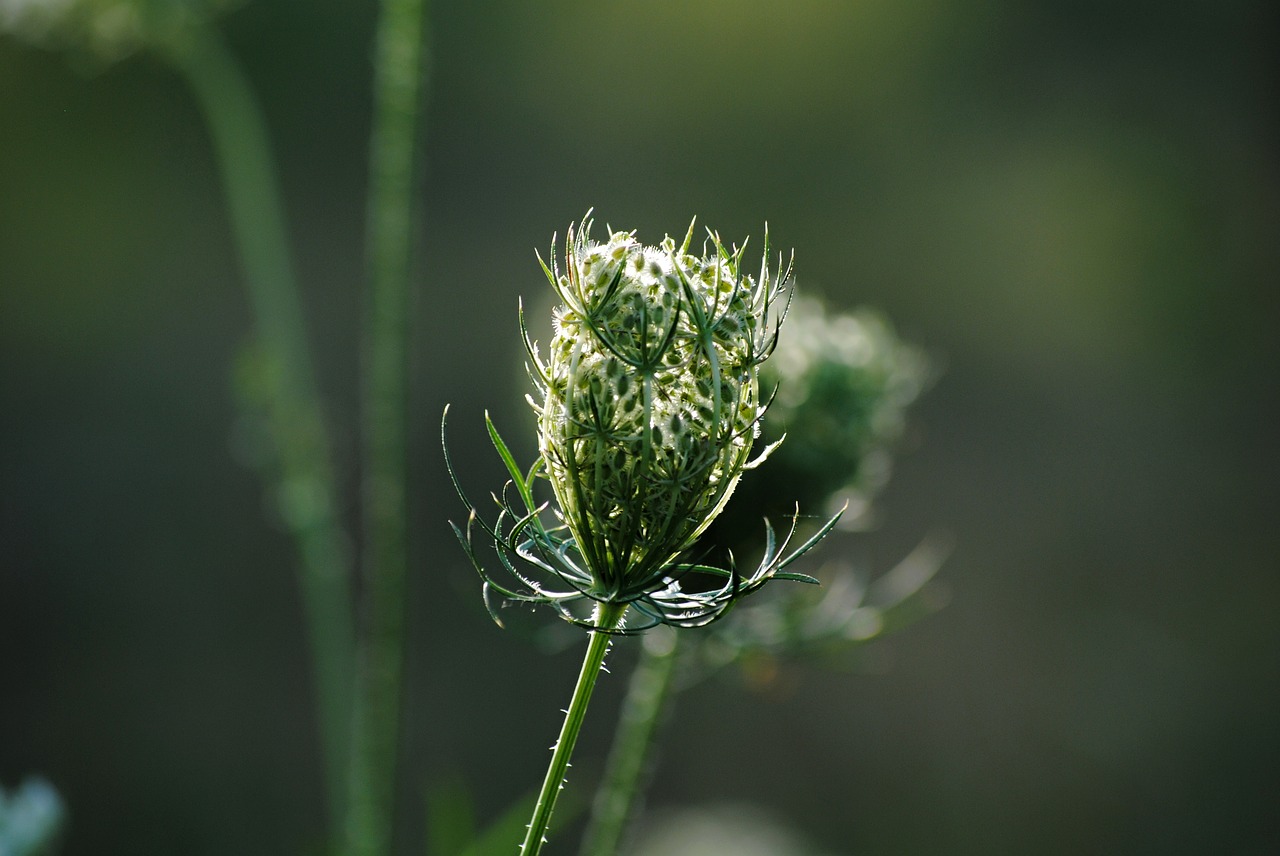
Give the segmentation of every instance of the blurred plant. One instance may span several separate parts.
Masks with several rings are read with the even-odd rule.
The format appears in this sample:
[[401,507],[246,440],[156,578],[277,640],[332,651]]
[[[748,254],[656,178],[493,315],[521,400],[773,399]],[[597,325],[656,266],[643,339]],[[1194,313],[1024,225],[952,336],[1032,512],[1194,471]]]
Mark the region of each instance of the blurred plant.
[[[495,427],[486,419],[490,436],[512,479],[496,500],[500,510],[495,524],[482,521],[449,470],[470,513],[466,526],[453,529],[483,580],[487,603],[494,593],[513,602],[552,605],[566,621],[590,630],[586,657],[521,851],[527,856],[540,850],[571,753],[612,635],[642,632],[655,626],[690,627],[712,623],[743,597],[773,579],[813,580],[782,570],[831,532],[838,513],[795,550],[787,552],[798,514],[781,545],[767,522],[763,524],[765,548],[756,569],[744,576],[729,556],[723,567],[702,562],[690,550],[723,509],[744,471],[764,461],[772,446],[752,461],[751,450],[768,406],[760,394],[759,369],[773,351],[786,308],[770,318],[790,276],[790,265],[776,275],[769,270],[767,237],[759,275],[754,278],[742,270],[743,247],[729,251],[711,231],[700,256],[690,254],[693,224],[679,247],[669,236],[657,247],[642,246],[631,232],[613,232],[604,244],[590,241],[590,216],[566,236],[563,271],[554,258],[542,268],[561,302],[546,361],[525,332],[530,374],[542,402],[531,401],[538,414],[539,457],[527,472],[518,467]],[[516,582],[510,587],[495,582],[479,557],[473,537],[476,525],[491,542],[502,565]],[[555,502],[553,525],[542,520],[551,503],[534,500],[538,480],[549,481]]]
[[817,856],[816,852],[798,835],[754,806],[738,805],[721,805],[701,808],[691,808],[664,815],[643,838],[635,851],[635,856],[664,856],[677,853],[681,856],[802,856]]
[[893,447],[904,431],[906,410],[931,379],[929,363],[922,351],[900,340],[884,316],[865,307],[849,313],[832,312],[816,297],[800,296],[794,301],[786,335],[781,340],[775,356],[762,370],[762,383],[776,387],[777,394],[763,425],[765,438],[791,438],[779,447],[769,466],[746,483],[739,499],[750,498],[751,503],[736,503],[719,520],[713,536],[720,543],[739,544],[755,530],[751,517],[756,503],[777,512],[779,488],[801,491],[799,500],[807,506],[849,502],[851,513],[844,518],[844,524],[862,522],[872,499],[889,478]]
[[367,590],[353,709],[349,805],[342,835],[347,853],[374,856],[391,851],[401,716],[408,517],[406,498],[411,273],[415,175],[418,151],[419,121],[425,88],[427,0],[380,0],[374,50],[374,113],[369,159],[369,189],[365,242],[368,294],[363,318],[361,415],[363,432],[362,528],[363,538],[362,571]]
[[[865,520],[872,496],[886,481],[891,449],[903,431],[906,407],[919,395],[930,375],[927,361],[920,351],[901,342],[881,317],[865,309],[850,315],[830,313],[817,299],[797,297],[774,355],[761,372],[761,379],[778,390],[762,424],[765,439],[786,439],[743,487],[698,543],[700,548],[715,555],[752,554],[766,548],[749,520],[760,508],[776,512],[777,496],[798,491],[806,504],[828,505],[838,498],[853,505]],[[745,606],[708,633],[683,638],[673,634],[647,637],[630,683],[601,788],[597,793],[581,852],[591,856],[616,853],[642,794],[653,741],[673,702],[677,684],[685,687],[732,663],[761,674],[778,658],[818,654],[837,655],[907,623],[927,608],[919,595],[940,565],[947,548],[936,538],[926,541],[894,569],[871,583],[848,568],[833,573],[821,590],[798,589]]]
[[51,784],[40,778],[29,778],[8,796],[0,786],[0,856],[49,856],[56,851],[56,845],[65,820],[65,808],[61,799]]
[[138,50],[174,42],[200,29],[212,18],[240,4],[243,0],[0,0],[0,31],[6,31],[35,44],[81,52],[99,62],[113,62]]
[[244,413],[266,438],[261,472],[300,554],[299,579],[308,623],[329,814],[334,824],[346,814],[348,789],[356,638],[350,588],[352,579],[351,538],[340,518],[339,490],[333,467],[334,451],[307,338],[303,302],[287,233],[284,203],[265,119],[249,78],[214,28],[190,28],[153,47],[184,77],[206,121],[223,182],[230,222],[241,262],[257,335],[241,361],[237,375]]
[[375,854],[389,850],[399,717],[404,597],[406,374],[412,181],[423,78],[425,0],[381,0],[375,50],[374,125],[371,137],[367,253],[370,296],[364,322],[364,570],[369,595],[364,633],[355,633],[350,536],[340,518],[332,446],[305,331],[305,317],[287,233],[281,190],[263,114],[249,79],[210,21],[239,0],[0,0],[0,31],[103,64],[146,49],[167,60],[188,84],[206,120],[224,187],[231,227],[243,268],[258,337],[238,365],[237,384],[245,414],[243,432],[301,556],[300,581],[308,624],[329,813],[348,853]]

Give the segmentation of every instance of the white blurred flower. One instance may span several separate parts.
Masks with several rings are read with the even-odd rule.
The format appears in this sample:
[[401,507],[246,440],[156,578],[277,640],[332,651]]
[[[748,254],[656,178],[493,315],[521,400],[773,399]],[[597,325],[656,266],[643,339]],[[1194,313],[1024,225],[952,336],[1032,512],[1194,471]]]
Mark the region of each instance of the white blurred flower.
[[668,856],[673,853],[685,856],[832,856],[809,847],[799,835],[771,818],[757,806],[739,805],[721,805],[684,810],[660,815],[642,831],[638,845],[632,851],[633,856]]
[[0,31],[43,35],[56,26],[58,22],[66,19],[71,8],[78,0],[0,0]]
[[187,28],[198,25],[239,0],[0,0],[0,31],[39,46],[85,51],[103,61],[117,60],[143,47],[170,41]]

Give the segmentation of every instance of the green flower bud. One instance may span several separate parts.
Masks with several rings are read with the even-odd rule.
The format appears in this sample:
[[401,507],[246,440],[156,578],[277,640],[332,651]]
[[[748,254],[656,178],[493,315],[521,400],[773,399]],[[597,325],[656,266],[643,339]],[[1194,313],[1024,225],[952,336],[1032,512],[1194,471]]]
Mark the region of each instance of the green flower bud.
[[872,499],[889,478],[894,448],[904,429],[907,409],[930,382],[933,370],[923,351],[899,339],[884,316],[864,307],[848,314],[830,309],[814,297],[799,296],[790,303],[785,332],[769,361],[761,368],[761,387],[776,391],[762,424],[762,438],[767,441],[786,436],[786,441],[743,486],[703,540],[748,555],[759,537],[758,516],[783,514],[797,500],[806,509],[833,508],[848,500],[851,512],[844,520],[858,526],[870,515]]
[[[690,254],[693,226],[679,246],[669,237],[656,247],[643,246],[632,232],[614,232],[603,244],[591,240],[589,219],[567,235],[562,259],[542,268],[562,303],[554,312],[554,333],[544,359],[523,325],[531,375],[541,397],[529,399],[538,415],[539,459],[527,471],[520,468],[491,421],[488,432],[510,475],[509,487],[496,497],[500,511],[495,523],[484,522],[467,498],[445,453],[451,478],[471,513],[466,524],[453,529],[484,582],[485,598],[496,621],[492,594],[516,602],[552,605],[570,623],[597,627],[579,606],[608,603],[637,607],[624,627],[607,627],[608,632],[637,632],[655,625],[696,626],[718,619],[740,598],[775,578],[815,582],[811,577],[782,571],[831,532],[838,514],[801,545],[787,552],[794,525],[780,542],[766,520],[764,557],[750,573],[691,561],[697,539],[723,509],[744,471],[768,454],[749,458],[766,407],[760,396],[759,369],[776,345],[778,323],[770,320],[771,309],[791,274],[789,265],[776,275],[768,269],[768,241],[758,276],[743,272],[741,247],[730,251],[710,232],[700,255]],[[488,572],[473,540],[477,526],[487,535],[515,586],[501,584]],[[549,505],[535,500],[535,487],[545,478],[555,498],[554,525],[543,519]],[[687,591],[683,582],[692,573],[704,584]],[[531,575],[516,565],[518,561],[535,569]]]
[[563,304],[555,312],[555,332],[545,364],[539,364],[543,395],[539,410],[539,447],[561,512],[603,596],[613,596],[650,577],[686,549],[721,510],[746,466],[763,409],[756,372],[771,346],[767,317],[772,284],[766,270],[759,281],[740,271],[740,253],[730,254],[713,236],[704,255],[692,255],[668,237],[657,247],[642,246],[631,232],[614,232],[604,244],[589,240],[590,222],[566,240],[564,269],[547,272]]

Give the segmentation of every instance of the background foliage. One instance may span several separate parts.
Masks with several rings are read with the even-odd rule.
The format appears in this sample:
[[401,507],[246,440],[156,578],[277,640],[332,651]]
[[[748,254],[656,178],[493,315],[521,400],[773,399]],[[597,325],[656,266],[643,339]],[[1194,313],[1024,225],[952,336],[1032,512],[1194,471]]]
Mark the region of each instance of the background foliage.
[[[946,368],[916,411],[917,440],[882,498],[882,528],[840,543],[846,559],[885,569],[936,525],[956,533],[945,610],[872,648],[845,673],[794,663],[698,687],[682,699],[650,800],[655,809],[707,802],[763,804],[827,853],[1265,853],[1280,848],[1280,646],[1277,508],[1278,205],[1275,16],[1272,3],[915,1],[562,3],[433,3],[421,276],[415,314],[412,573],[402,851],[421,852],[422,793],[462,780],[487,818],[535,786],[578,653],[546,654],[532,620],[501,633],[485,618],[474,579],[444,522],[457,514],[436,442],[439,411],[452,400],[454,454],[478,486],[502,478],[480,426],[483,407],[532,451],[531,417],[522,402],[515,300],[545,293],[532,252],[586,209],[653,242],[697,215],[729,239],[762,232],[797,252],[800,284],[843,306],[875,304]],[[68,805],[67,853],[291,853],[316,843],[322,797],[292,545],[265,509],[231,375],[250,326],[208,141],[189,95],[166,66],[145,54],[105,69],[0,39],[0,783],[42,773]],[[260,0],[229,15],[223,26],[263,97],[277,146],[313,335],[354,504],[357,335],[373,6],[332,1]],[[581,786],[599,769],[623,681],[605,680],[572,773]]]

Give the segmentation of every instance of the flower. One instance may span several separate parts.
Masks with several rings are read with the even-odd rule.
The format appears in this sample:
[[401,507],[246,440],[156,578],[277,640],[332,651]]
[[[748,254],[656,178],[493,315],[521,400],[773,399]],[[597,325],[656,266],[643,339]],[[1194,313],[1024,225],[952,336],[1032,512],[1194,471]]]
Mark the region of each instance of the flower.
[[558,504],[602,594],[610,597],[628,588],[633,579],[647,579],[687,548],[723,507],[743,471],[764,410],[759,401],[757,371],[770,349],[765,317],[772,294],[766,272],[758,283],[738,273],[738,260],[716,242],[714,254],[700,259],[667,238],[659,248],[642,247],[632,233],[615,232],[604,245],[587,242],[587,226],[566,245],[566,270],[548,275],[561,300],[547,362],[532,357],[541,391],[539,445]]
[[[744,481],[727,508],[700,537],[699,549],[709,556],[753,555],[763,549],[758,523],[760,514],[778,514],[787,499],[798,500],[803,507],[820,508],[848,504],[842,523],[865,524],[871,515],[871,500],[889,476],[893,451],[906,423],[906,411],[931,380],[933,370],[923,350],[899,339],[883,315],[867,308],[841,313],[813,297],[799,296],[790,302],[785,332],[760,372],[761,387],[776,391],[761,425],[761,439],[786,438],[765,464]],[[698,667],[707,672],[734,661],[757,671],[778,656],[809,652],[836,653],[905,625],[938,606],[939,592],[925,588],[949,552],[949,537],[934,533],[889,572],[871,581],[867,569],[836,560],[822,568],[823,587],[789,591],[787,597],[763,598],[737,610],[733,619],[703,638],[695,650]]]
[[184,32],[239,4],[242,0],[0,0],[0,33],[8,32],[37,45],[85,50],[99,62],[111,62],[122,58],[143,47],[167,44],[181,38]]
[[850,313],[831,311],[814,297],[800,297],[795,301],[789,316],[789,331],[762,376],[763,382],[777,384],[778,394],[764,427],[765,436],[786,434],[793,439],[783,446],[770,465],[809,487],[815,496],[851,492],[867,500],[887,481],[891,447],[903,432],[906,411],[929,383],[933,371],[923,351],[900,340],[883,316],[865,307]]
[[774,515],[796,500],[805,508],[836,508],[847,502],[850,509],[842,521],[856,528],[872,521],[871,501],[889,477],[894,449],[903,432],[907,410],[933,379],[935,370],[922,350],[899,339],[884,316],[866,307],[850,312],[834,311],[815,297],[797,296],[789,306],[786,331],[770,360],[760,369],[761,388],[776,391],[762,424],[762,439],[788,438],[743,487],[737,498],[706,534],[704,542],[741,552],[759,537],[756,522],[761,514]]
[[[742,475],[770,452],[751,460],[751,450],[767,407],[760,394],[759,370],[774,348],[785,305],[774,323],[769,318],[790,277],[789,263],[778,275],[768,269],[768,241],[757,277],[743,271],[743,248],[727,249],[711,231],[699,255],[690,254],[693,224],[679,247],[669,236],[657,247],[642,246],[633,232],[613,232],[603,244],[590,240],[590,218],[566,236],[562,263],[541,264],[562,305],[555,311],[555,331],[545,360],[524,329],[530,372],[540,397],[529,399],[538,414],[539,460],[524,475],[490,422],[490,436],[507,465],[519,505],[502,496],[496,525],[481,524],[520,586],[499,587],[478,560],[473,544],[474,508],[466,528],[454,528],[490,592],[518,601],[553,604],[570,622],[594,626],[572,607],[580,602],[634,605],[645,618],[627,628],[633,631],[658,624],[699,625],[721,616],[735,600],[775,577],[810,580],[781,570],[829,532],[835,518],[795,552],[784,556],[790,533],[780,546],[766,522],[766,555],[752,574],[692,562],[687,552],[724,507]],[[551,483],[557,524],[547,527],[532,491],[537,480]],[[723,582],[709,591],[686,590],[681,582],[692,573]],[[563,587],[552,588],[515,567],[516,557]]]

